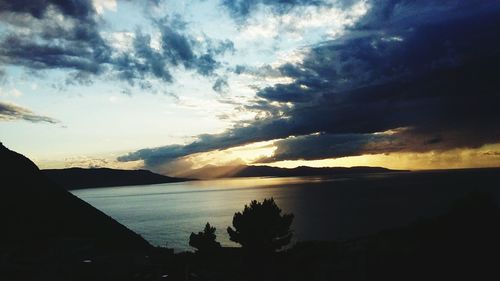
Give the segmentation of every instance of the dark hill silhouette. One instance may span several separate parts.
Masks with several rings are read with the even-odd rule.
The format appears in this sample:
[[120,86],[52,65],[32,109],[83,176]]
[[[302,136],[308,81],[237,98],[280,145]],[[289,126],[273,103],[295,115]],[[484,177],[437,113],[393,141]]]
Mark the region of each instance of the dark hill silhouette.
[[220,166],[208,165],[199,169],[193,170],[187,174],[188,177],[201,178],[208,178],[247,177],[283,177],[306,176],[330,176],[356,174],[381,173],[394,172],[400,172],[403,170],[393,170],[381,167],[355,166],[357,167],[315,167],[301,166],[294,168],[283,168],[267,166],[251,166],[247,165],[233,166]]
[[177,182],[190,180],[188,179],[170,177],[154,173],[148,170],[123,170],[104,168],[91,168],[87,169],[81,168],[70,168],[66,169],[52,169],[42,170],[43,174],[56,183],[68,190],[101,187],[124,186],[153,184]]
[[34,256],[27,253],[35,253],[37,257],[50,253],[65,251],[81,251],[87,254],[103,253],[111,251],[141,251],[150,249],[152,246],[140,236],[46,178],[34,163],[22,155],[12,151],[0,144],[0,171],[2,171],[0,194],[0,219],[2,226],[0,233],[0,254],[4,255],[26,253],[29,258]]

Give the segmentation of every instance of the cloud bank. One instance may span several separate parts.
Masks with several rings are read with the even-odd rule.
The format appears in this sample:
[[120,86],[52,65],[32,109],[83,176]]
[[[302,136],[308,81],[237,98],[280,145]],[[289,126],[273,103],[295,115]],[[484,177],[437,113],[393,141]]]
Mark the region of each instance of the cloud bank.
[[[144,160],[148,168],[154,168],[168,162],[191,154],[229,148],[259,141],[277,140],[275,155],[261,162],[303,159],[322,159],[375,153],[441,151],[459,148],[474,148],[487,144],[500,142],[500,132],[497,127],[500,122],[500,94],[496,69],[500,62],[500,39],[497,34],[500,29],[500,4],[490,1],[431,1],[380,0],[369,2],[371,10],[339,38],[310,46],[302,61],[275,66],[264,65],[260,75],[280,75],[288,78],[293,82],[257,89],[255,103],[245,106],[246,110],[259,112],[261,117],[251,122],[243,122],[220,134],[198,136],[198,140],[186,145],[175,145],[143,149],[121,157],[119,161]],[[222,2],[236,16],[242,17],[251,13],[256,2],[249,1]],[[324,1],[277,1],[277,13],[285,13],[287,7],[306,5],[322,5]],[[270,1],[257,1],[263,5],[272,5]]]

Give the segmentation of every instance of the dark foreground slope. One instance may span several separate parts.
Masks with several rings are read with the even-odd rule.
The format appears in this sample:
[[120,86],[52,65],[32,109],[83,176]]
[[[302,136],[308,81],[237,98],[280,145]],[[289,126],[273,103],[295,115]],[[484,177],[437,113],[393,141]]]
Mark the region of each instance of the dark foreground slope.
[[117,253],[139,253],[148,251],[153,247],[141,237],[90,205],[74,196],[49,180],[43,175],[34,163],[22,155],[9,150],[0,144],[0,169],[1,173],[0,202],[0,280],[57,280],[60,272],[56,273],[50,271],[66,268],[65,264],[73,261],[81,263],[84,258],[91,259],[98,256],[103,257],[113,255]]
[[448,212],[432,218],[422,219],[405,226],[387,230],[354,240],[342,241],[304,241],[296,243],[293,247],[284,251],[267,255],[247,252],[240,248],[223,248],[207,253],[198,253],[185,256],[186,266],[198,280],[285,280],[289,281],[358,280],[388,281],[409,280],[500,280],[498,266],[500,247],[500,211],[497,200],[488,193],[472,192],[454,202]]
[[[432,218],[422,219],[403,227],[388,230],[356,240],[339,242],[304,243],[289,251],[287,259],[294,264],[285,263],[288,268],[303,268],[295,271],[295,275],[322,274],[332,280],[499,280],[500,276],[498,269],[498,254],[500,250],[500,210],[494,197],[487,193],[473,192],[455,201],[445,214]],[[290,274],[289,280],[305,280]],[[319,270],[311,270],[307,268],[315,268]],[[321,266],[329,263],[331,266]],[[287,272],[286,268],[281,269]]]
[[185,181],[189,179],[170,177],[157,174],[147,170],[123,170],[104,168],[93,168],[89,169],[77,168],[71,168],[67,169],[52,169],[42,170],[43,174],[56,183],[68,190],[88,188],[120,186],[139,185],[166,183]]

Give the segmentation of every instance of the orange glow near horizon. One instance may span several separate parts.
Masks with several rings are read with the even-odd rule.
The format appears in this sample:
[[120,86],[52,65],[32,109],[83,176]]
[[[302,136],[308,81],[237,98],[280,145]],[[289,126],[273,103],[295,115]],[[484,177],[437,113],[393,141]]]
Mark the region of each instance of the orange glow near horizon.
[[[311,160],[293,160],[259,164],[257,160],[272,156],[276,148],[274,141],[259,142],[227,149],[189,155],[183,159],[190,163],[189,168],[185,166],[181,168],[168,171],[157,171],[163,173],[176,176],[184,176],[185,173],[189,174],[189,169],[198,169],[207,165],[220,166],[222,174],[227,174],[241,165],[265,165],[286,168],[293,168],[299,166],[326,167],[378,166],[393,169],[418,170],[493,167],[500,167],[500,143],[487,145],[478,148],[464,149],[456,149],[445,151],[415,152],[401,152],[386,154],[380,154],[353,156],[333,159]],[[106,167],[120,169],[139,169],[144,167],[143,161],[119,162],[112,155],[101,155],[97,157],[79,157],[67,158],[62,161],[47,162],[33,159],[41,168],[95,167]]]
[[399,152],[384,154],[375,154],[316,160],[292,160],[261,164],[256,160],[271,156],[276,148],[273,144],[273,141],[267,141],[223,150],[197,154],[189,157],[192,162],[197,164],[192,168],[200,168],[206,165],[225,166],[248,164],[253,165],[265,165],[286,168],[293,168],[299,166],[324,167],[378,166],[393,169],[418,170],[435,169],[474,168],[487,167],[500,167],[500,143],[487,145],[477,148],[454,149],[445,151],[413,152]]
[[418,170],[435,169],[477,168],[486,167],[500,167],[500,144],[493,144],[474,149],[455,149],[446,151],[414,152],[402,152],[386,154],[379,154],[345,157],[333,159],[313,160],[304,160],[282,161],[267,164],[265,165],[287,168],[293,168],[299,166],[324,167],[341,167],[364,166],[378,166],[393,169]]

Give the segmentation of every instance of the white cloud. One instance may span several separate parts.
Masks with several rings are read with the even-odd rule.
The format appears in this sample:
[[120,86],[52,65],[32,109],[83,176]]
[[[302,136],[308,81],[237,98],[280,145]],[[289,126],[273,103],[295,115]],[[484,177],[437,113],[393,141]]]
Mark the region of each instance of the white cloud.
[[93,0],[92,2],[97,13],[100,14],[104,13],[105,9],[106,10],[116,11],[117,7],[117,1],[115,0]]
[[314,33],[320,39],[325,36],[331,38],[339,37],[347,27],[352,25],[369,10],[369,6],[366,0],[362,0],[346,9],[343,9],[335,5],[328,7],[320,7],[312,6],[296,8],[285,14],[275,14],[271,8],[260,7],[260,11],[255,14],[242,29],[239,37],[244,40],[261,40],[267,38],[278,38],[296,41],[301,41],[305,39],[306,35]]
[[309,50],[309,48],[301,48],[303,49],[298,49],[283,51],[278,52],[278,60],[271,64],[272,68],[276,68],[285,64],[289,63],[293,64],[297,64],[302,63],[305,57]]
[[161,49],[161,33],[159,32],[154,32],[151,37],[150,47],[156,50],[156,51],[160,51]]
[[105,39],[107,43],[119,52],[128,52],[132,51],[133,47],[133,41],[136,35],[132,32],[101,32],[101,36]]

